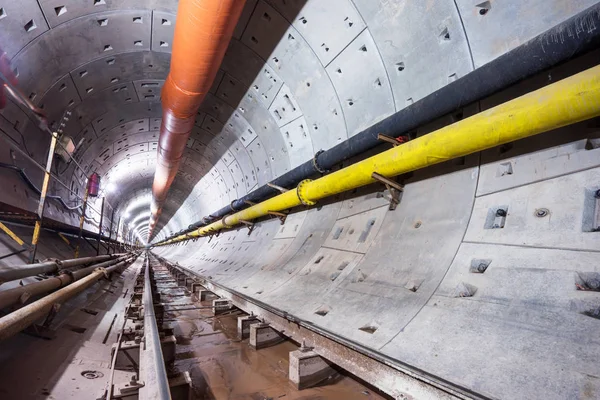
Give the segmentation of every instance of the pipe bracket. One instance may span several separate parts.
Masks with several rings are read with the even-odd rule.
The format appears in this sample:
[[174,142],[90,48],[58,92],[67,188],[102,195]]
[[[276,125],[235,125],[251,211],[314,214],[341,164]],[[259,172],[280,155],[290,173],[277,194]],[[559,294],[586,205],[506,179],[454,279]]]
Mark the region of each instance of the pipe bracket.
[[297,194],[298,197],[301,203],[306,206],[311,206],[316,204],[316,202],[309,199],[303,194],[306,184],[310,183],[313,180],[307,179],[301,181],[298,185],[296,190]]
[[325,169],[319,166],[318,161],[318,156],[323,153],[324,153],[324,150],[320,149],[322,150],[317,151],[314,156],[312,160],[312,163],[315,170],[322,174],[326,174],[330,172],[332,170],[328,169]]
[[224,216],[221,220],[221,222],[225,228],[230,229],[228,228],[233,228],[233,226],[227,224],[226,221],[225,221],[228,216]]

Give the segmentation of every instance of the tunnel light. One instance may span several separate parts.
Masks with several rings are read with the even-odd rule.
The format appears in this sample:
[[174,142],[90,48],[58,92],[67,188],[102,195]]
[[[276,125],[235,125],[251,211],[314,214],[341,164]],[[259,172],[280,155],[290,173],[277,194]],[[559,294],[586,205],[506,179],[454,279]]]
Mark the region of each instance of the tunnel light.
[[110,182],[106,185],[105,190],[108,193],[113,193],[117,188],[116,184]]

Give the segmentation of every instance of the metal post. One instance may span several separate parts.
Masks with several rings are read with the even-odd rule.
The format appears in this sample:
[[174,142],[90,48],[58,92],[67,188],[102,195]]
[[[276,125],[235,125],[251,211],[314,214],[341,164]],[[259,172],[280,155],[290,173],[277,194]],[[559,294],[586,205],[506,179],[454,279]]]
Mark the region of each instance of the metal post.
[[119,229],[121,221],[121,218],[119,217],[117,225],[115,231],[115,239],[116,241],[115,246],[119,248],[120,248],[119,237]]
[[97,255],[101,254],[100,253],[100,242],[102,234],[103,221],[104,213],[105,201],[105,197],[102,197],[101,209],[100,216],[99,230],[97,238]]
[[[112,233],[113,227],[113,220],[115,211],[113,207],[110,220],[110,224],[108,241],[108,245],[107,254],[110,254],[111,244]],[[114,249],[113,250],[114,252]]]
[[82,213],[80,218],[79,231],[79,240],[75,253],[75,258],[79,258],[79,242],[81,241],[84,222],[85,220],[85,215],[86,211],[89,192],[88,191],[88,186],[86,183],[86,187],[83,202],[82,209]]
[[29,259],[30,263],[34,263],[36,253],[43,220],[43,214],[45,205],[45,201],[50,179],[54,153],[58,136],[56,132],[53,132],[48,155],[44,176],[37,213],[37,219],[35,225],[32,241],[32,246],[30,250],[30,257]]

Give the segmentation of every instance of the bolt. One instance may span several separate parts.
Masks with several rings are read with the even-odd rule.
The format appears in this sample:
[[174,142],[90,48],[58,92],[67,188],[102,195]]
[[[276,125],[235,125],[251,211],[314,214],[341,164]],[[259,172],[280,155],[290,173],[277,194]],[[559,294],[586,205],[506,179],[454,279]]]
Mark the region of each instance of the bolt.
[[496,216],[501,217],[505,217],[507,215],[506,210],[502,209],[498,209],[496,212]]
[[130,383],[132,385],[136,385],[137,381],[137,375],[134,374],[131,378]]
[[535,216],[541,218],[547,216],[549,212],[547,209],[543,208],[539,209],[538,208],[535,212]]
[[477,271],[481,273],[485,272],[485,271],[487,268],[487,264],[483,263],[480,263],[477,267]]
[[595,194],[595,198],[600,199],[600,189],[596,190]]

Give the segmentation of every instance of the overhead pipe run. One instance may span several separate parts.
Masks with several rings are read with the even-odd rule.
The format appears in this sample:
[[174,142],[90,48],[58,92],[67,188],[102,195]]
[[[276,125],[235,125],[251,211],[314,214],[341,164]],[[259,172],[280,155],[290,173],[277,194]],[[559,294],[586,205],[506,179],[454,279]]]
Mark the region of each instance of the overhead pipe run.
[[400,136],[435,119],[456,111],[462,107],[482,99],[524,79],[567,60],[572,59],[600,46],[600,17],[600,2],[572,17],[523,44],[416,102],[397,112],[330,149],[316,154],[313,160],[309,160],[272,181],[272,186],[264,185],[195,223],[183,232],[188,232],[222,218],[232,212],[247,208],[249,204],[261,202],[278,193],[274,186],[289,188],[294,187],[301,181],[328,170],[348,159],[361,154],[381,144],[377,134],[382,133],[394,137]]
[[240,15],[245,4],[245,0],[180,0],[178,7],[171,60],[171,68],[162,91],[162,101],[163,115],[159,139],[157,163],[152,190],[151,214],[148,237],[151,240],[169,189],[176,175],[187,142],[192,130],[198,110],[214,80]]
[[303,180],[296,188],[240,211],[193,232],[159,243],[160,245],[173,243],[218,232],[266,215],[270,212],[286,210],[301,205],[314,205],[317,200],[375,182],[374,173],[386,177],[391,177],[436,164],[589,119],[600,115],[600,65],[587,70],[438,130],[339,170],[316,180]]

